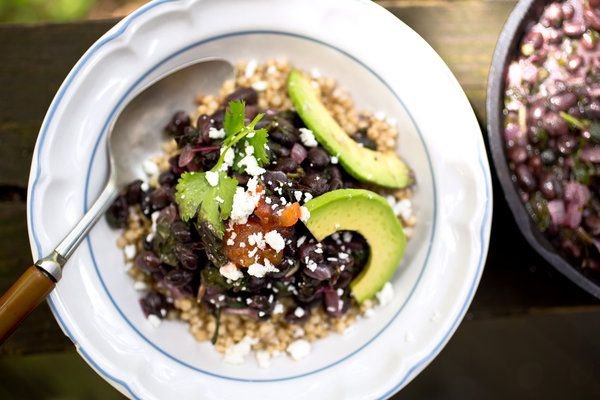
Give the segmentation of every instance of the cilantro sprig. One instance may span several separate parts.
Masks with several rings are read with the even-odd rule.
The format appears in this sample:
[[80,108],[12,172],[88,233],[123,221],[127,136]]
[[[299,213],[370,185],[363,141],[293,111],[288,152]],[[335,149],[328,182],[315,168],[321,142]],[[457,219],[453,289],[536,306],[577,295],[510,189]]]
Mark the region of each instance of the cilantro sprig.
[[[221,154],[216,164],[209,172],[184,172],[178,181],[175,198],[178,205],[182,220],[187,221],[197,216],[199,222],[208,224],[213,233],[220,239],[224,236],[224,225],[223,221],[229,218],[233,203],[233,199],[238,183],[237,179],[227,176],[228,166],[224,168],[225,158],[228,151],[232,148],[236,155],[233,167],[237,170],[237,161],[239,161],[239,155],[244,154],[246,146],[252,146],[254,156],[261,167],[269,163],[268,155],[266,150],[267,136],[266,129],[255,129],[257,123],[263,118],[264,114],[259,114],[246,126],[244,122],[245,116],[245,104],[241,101],[234,101],[229,103],[224,120],[224,128],[226,135],[221,147]],[[240,148],[243,143],[244,148]]]

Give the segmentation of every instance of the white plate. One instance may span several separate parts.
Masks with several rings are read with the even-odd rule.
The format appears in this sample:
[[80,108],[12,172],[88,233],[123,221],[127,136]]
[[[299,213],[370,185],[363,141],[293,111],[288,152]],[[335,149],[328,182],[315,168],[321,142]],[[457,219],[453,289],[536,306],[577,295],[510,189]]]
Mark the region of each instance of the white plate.
[[418,182],[415,206],[419,222],[403,263],[393,280],[396,295],[392,303],[358,323],[345,336],[333,335],[315,345],[310,356],[298,362],[279,357],[268,370],[258,368],[254,360],[240,366],[225,365],[209,344],[195,342],[182,323],[170,322],[153,329],[142,316],[131,281],[125,273],[120,253],[115,246],[116,235],[102,219],[75,253],[49,302],[57,321],[83,357],[99,374],[129,397],[146,399],[243,398],[281,399],[320,398],[368,399],[389,397],[416,376],[440,351],[463,318],[479,281],[487,250],[492,209],[491,184],[481,133],[467,99],[447,67],[424,40],[389,13],[371,2],[356,0],[253,0],[206,0],[184,1],[160,0],[148,4],[119,23],[89,49],[66,78],[46,116],[37,143],[30,175],[28,218],[31,245],[36,258],[49,252],[77,221],[99,191],[108,172],[104,148],[107,128],[130,97],[146,82],[180,64],[212,55],[232,60],[286,56],[293,64],[309,69],[315,67],[350,89],[359,105],[383,111],[397,118],[401,134],[399,152],[415,170]]

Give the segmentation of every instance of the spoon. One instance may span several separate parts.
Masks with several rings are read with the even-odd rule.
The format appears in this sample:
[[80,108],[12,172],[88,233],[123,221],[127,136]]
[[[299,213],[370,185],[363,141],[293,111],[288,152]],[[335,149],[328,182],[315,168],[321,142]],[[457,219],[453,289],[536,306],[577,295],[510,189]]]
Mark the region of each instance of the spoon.
[[98,198],[76,225],[49,255],[38,260],[22,274],[0,299],[0,345],[14,330],[46,297],[50,293],[62,276],[62,269],[74,251],[92,227],[106,210],[124,186],[136,179],[144,179],[146,175],[142,166],[149,156],[159,153],[164,127],[174,111],[190,109],[193,105],[193,100],[198,93],[216,93],[224,80],[233,77],[233,66],[225,60],[206,59],[184,65],[170,71],[151,82],[134,95],[121,112],[109,131],[107,145],[110,173],[105,186]]

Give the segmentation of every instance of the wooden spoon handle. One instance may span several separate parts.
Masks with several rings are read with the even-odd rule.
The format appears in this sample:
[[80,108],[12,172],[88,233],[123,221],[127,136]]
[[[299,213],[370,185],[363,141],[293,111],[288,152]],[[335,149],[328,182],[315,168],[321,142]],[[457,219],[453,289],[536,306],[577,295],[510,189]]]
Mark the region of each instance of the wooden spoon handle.
[[2,344],[5,340],[28,315],[42,302],[55,286],[54,280],[35,266],[30,266],[4,294],[0,299],[0,344]]

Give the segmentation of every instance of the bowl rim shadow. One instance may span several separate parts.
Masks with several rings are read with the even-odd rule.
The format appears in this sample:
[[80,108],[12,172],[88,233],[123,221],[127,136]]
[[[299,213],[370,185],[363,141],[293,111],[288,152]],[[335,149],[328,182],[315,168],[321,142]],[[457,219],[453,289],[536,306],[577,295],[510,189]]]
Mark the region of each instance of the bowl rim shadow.
[[596,281],[582,273],[580,269],[574,266],[562,257],[533,222],[518,194],[510,172],[505,154],[503,135],[504,118],[503,113],[503,104],[506,70],[516,51],[525,30],[530,23],[538,20],[544,8],[550,1],[546,0],[520,0],[514,8],[503,27],[495,48],[489,73],[486,102],[487,128],[488,140],[495,170],[503,190],[504,196],[507,202],[519,229],[532,248],[560,272],[581,288],[600,300],[600,281]]

